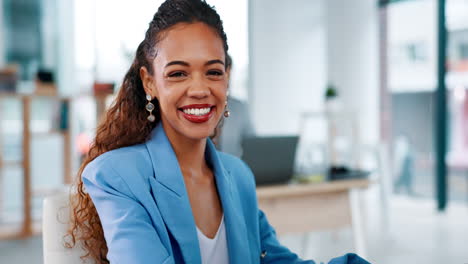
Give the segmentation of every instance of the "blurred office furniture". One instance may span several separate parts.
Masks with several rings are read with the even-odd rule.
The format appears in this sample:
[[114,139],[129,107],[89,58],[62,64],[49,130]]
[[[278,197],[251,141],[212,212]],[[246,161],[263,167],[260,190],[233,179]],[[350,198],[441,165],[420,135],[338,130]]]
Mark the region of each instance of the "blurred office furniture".
[[43,241],[43,256],[44,264],[61,264],[65,263],[70,264],[79,264],[84,262],[79,257],[85,254],[82,249],[78,246],[71,248],[65,247],[65,241],[69,241],[66,236],[69,225],[70,218],[69,197],[69,192],[59,192],[59,193],[46,197],[43,202],[43,220],[42,227],[43,233],[42,237]]
[[58,94],[57,87],[55,84],[53,72],[47,70],[41,69],[40,69],[36,75],[35,86],[35,94],[50,95],[56,95]]
[[97,82],[95,81],[93,85],[93,92],[95,96],[106,95],[112,95],[114,92],[115,88],[115,84],[113,83],[109,83]]
[[19,66],[15,65],[11,65],[1,69],[0,70],[0,92],[14,92],[16,89],[16,84],[18,80],[19,76],[18,70]]
[[366,188],[370,185],[370,181],[366,179],[356,179],[354,180],[342,180],[312,184],[282,185],[258,187],[257,192],[259,208],[262,209],[268,218],[271,225],[274,226],[278,234],[293,233],[303,233],[307,232],[329,230],[351,226],[353,231],[354,239],[354,246],[357,254],[366,257],[366,249],[364,231],[364,227],[359,196],[359,191]]
[[105,112],[109,104],[108,98],[109,99],[114,94],[115,88],[115,84],[113,83],[108,83],[94,82],[93,87],[93,91],[94,99],[96,103],[96,117],[97,125]]
[[[33,188],[31,176],[31,141],[33,137],[45,137],[53,135],[60,135],[63,139],[63,185],[66,186],[72,183],[72,158],[71,113],[71,106],[74,100],[85,97],[91,97],[96,103],[96,121],[98,122],[104,113],[110,97],[108,91],[100,92],[90,95],[86,94],[69,97],[63,97],[56,94],[55,88],[36,89],[38,85],[43,85],[48,86],[53,84],[42,83],[36,81],[34,85],[36,86],[34,93],[4,93],[0,92],[0,101],[6,99],[16,99],[21,102],[22,112],[22,160],[12,162],[4,160],[0,153],[0,188],[2,181],[2,169],[8,167],[15,167],[19,166],[23,169],[22,190],[17,190],[22,192],[23,196],[22,203],[22,212],[23,210],[21,225],[14,224],[2,225],[0,222],[0,239],[25,238],[35,234],[40,233],[41,226],[33,220],[32,211],[32,199],[36,197],[43,197],[57,192],[57,189],[62,187]],[[32,131],[31,126],[31,120],[32,102],[36,99],[45,99],[43,98],[59,102],[60,104],[57,122],[50,131]],[[0,120],[3,120],[4,116],[0,116]],[[0,136],[2,132],[0,125]],[[1,200],[0,201],[0,208],[2,207]],[[44,154],[48,154],[45,150]],[[0,150],[2,146],[0,143]]]
[[294,164],[298,140],[299,136],[295,135],[293,136],[272,136],[252,137],[244,138],[241,145],[243,150],[242,159],[251,169],[255,177],[256,186],[276,184],[283,184],[288,182],[294,177]]
[[52,135],[60,135],[63,137],[64,169],[64,174],[63,183],[68,185],[71,181],[71,143],[70,132],[68,128],[69,112],[65,110],[60,119],[61,125],[57,128],[50,131],[42,132],[33,132],[31,129],[31,104],[34,99],[41,98],[46,98],[60,101],[63,109],[67,108],[70,102],[70,98],[63,98],[52,95],[36,93],[38,94],[33,94],[0,93],[0,100],[8,98],[20,100],[22,107],[22,161],[6,162],[0,160],[0,172],[4,167],[15,166],[20,166],[23,170],[22,188],[23,198],[23,211],[21,227],[13,226],[0,227],[0,239],[5,238],[22,238],[30,236],[38,232],[37,228],[33,227],[32,210],[32,198],[35,196],[42,196],[57,191],[53,188],[33,189],[31,182],[31,140],[33,136],[38,137],[44,137]]
[[361,145],[360,139],[359,120],[356,113],[352,111],[342,111],[333,108],[322,112],[303,112],[300,117],[299,126],[299,133],[301,137],[301,141],[306,141],[313,144],[324,144],[326,148],[327,152],[326,162],[330,165],[347,165],[350,167],[358,168],[361,166],[360,161],[360,155],[358,146]]
[[[325,174],[321,176],[326,180],[326,173],[327,169],[333,166],[345,166],[354,170],[364,169],[373,171],[369,178],[373,184],[377,185],[380,197],[379,206],[380,222],[382,233],[388,235],[389,225],[389,196],[391,195],[393,187],[392,167],[390,163],[391,157],[388,145],[381,142],[374,144],[364,144],[361,140],[360,121],[358,115],[355,111],[342,109],[330,104],[326,111],[316,112],[305,112],[301,115],[299,127],[300,139],[299,148],[301,157],[299,157],[298,167],[300,174]],[[317,162],[316,156],[322,156]],[[371,165],[365,163],[371,159]],[[321,161],[323,165],[316,165]]]

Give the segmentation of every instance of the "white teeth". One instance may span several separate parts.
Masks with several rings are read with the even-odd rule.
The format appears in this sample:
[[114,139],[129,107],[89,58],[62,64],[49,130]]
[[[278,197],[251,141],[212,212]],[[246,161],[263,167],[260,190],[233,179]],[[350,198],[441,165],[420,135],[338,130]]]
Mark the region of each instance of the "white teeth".
[[209,107],[207,108],[199,108],[185,109],[183,110],[185,114],[195,115],[199,116],[208,114],[210,112],[210,108]]

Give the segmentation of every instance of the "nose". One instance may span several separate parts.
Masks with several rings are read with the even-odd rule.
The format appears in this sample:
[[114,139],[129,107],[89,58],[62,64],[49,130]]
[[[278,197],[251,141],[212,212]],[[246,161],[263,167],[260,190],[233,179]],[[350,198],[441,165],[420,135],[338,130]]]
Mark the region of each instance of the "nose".
[[194,77],[192,82],[191,82],[190,86],[187,91],[187,95],[194,98],[201,99],[208,97],[211,93],[211,91],[208,85],[203,79],[202,77]]

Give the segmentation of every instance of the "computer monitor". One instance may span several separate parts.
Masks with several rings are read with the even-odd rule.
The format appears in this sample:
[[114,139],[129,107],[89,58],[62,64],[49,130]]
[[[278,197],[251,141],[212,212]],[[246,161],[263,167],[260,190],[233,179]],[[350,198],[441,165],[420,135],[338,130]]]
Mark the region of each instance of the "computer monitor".
[[299,137],[297,136],[273,136],[269,137],[254,137],[244,138],[242,141],[242,146],[243,150],[242,159],[247,163],[254,173],[257,186],[264,185],[269,185],[286,183],[291,179],[293,175],[296,150]]

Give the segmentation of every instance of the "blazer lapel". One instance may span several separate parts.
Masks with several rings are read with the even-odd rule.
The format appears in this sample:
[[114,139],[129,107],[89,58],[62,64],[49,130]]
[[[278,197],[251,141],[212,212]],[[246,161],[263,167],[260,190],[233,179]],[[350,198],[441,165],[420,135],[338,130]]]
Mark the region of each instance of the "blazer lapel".
[[236,187],[232,181],[232,177],[229,172],[225,169],[220,160],[215,147],[211,140],[207,140],[207,147],[206,151],[207,159],[213,168],[217,186],[223,209],[224,215],[230,263],[241,263],[246,264],[250,263],[250,250],[248,246],[248,242],[247,231],[240,202],[240,195],[238,192]]
[[160,124],[153,130],[151,139],[146,144],[148,150],[153,164],[154,178],[150,178],[150,183],[154,199],[160,211],[166,225],[180,247],[183,258],[186,263],[201,263],[201,258],[196,230],[196,227],[184,181],[176,156],[160,122]]

